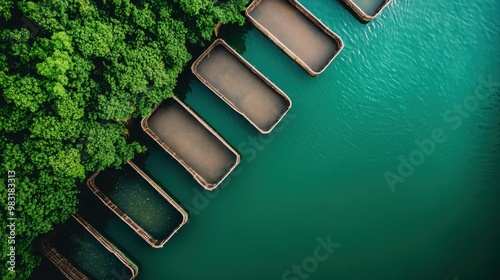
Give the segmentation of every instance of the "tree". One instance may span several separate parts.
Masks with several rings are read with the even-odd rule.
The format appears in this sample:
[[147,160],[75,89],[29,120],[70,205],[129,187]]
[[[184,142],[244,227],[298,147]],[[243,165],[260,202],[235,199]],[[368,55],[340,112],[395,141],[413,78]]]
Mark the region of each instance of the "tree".
[[[178,76],[192,57],[188,50],[192,46],[201,45],[213,36],[215,26],[219,23],[244,23],[242,13],[248,0],[177,0],[171,1],[149,0],[140,1],[120,0],[18,0],[0,0],[0,115],[0,175],[12,170],[16,172],[16,259],[16,274],[2,270],[1,279],[26,279],[39,262],[39,258],[33,254],[32,242],[38,236],[52,229],[53,225],[64,221],[76,211],[78,184],[91,173],[110,167],[118,167],[146,148],[127,138],[129,119],[150,114],[152,108],[164,99],[172,96]],[[3,232],[0,258],[5,265],[10,249],[3,240],[7,236]],[[0,226],[6,228],[8,207],[2,203],[0,214]],[[4,202],[7,197],[6,178],[2,175],[0,179],[0,193]]]

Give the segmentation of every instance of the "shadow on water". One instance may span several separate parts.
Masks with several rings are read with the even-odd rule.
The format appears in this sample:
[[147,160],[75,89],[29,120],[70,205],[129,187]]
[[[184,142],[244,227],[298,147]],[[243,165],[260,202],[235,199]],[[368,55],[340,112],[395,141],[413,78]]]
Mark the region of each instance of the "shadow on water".
[[192,80],[196,78],[192,72],[190,66],[191,68],[192,62],[198,57],[192,57],[194,58],[188,65],[189,67],[186,66],[183,72],[179,75],[177,80],[177,84],[174,90],[174,94],[182,101],[185,102],[187,93],[192,91],[191,87],[190,85]]
[[254,26],[246,20],[245,23],[242,27],[236,24],[229,24],[221,26],[220,30],[219,37],[223,39],[240,54],[245,53],[246,49],[246,38],[248,33]]
[[[94,227],[99,230],[107,228],[110,221],[115,218],[115,214],[110,211],[104,205],[104,204],[93,195],[86,185],[81,190],[79,197],[79,205],[78,214],[82,216],[86,220]],[[92,208],[87,206],[92,205]]]
[[63,275],[47,258],[43,257],[42,257],[40,266],[39,266],[34,270],[29,279],[30,280],[45,280],[49,279],[54,280],[66,280],[67,278],[63,276]]

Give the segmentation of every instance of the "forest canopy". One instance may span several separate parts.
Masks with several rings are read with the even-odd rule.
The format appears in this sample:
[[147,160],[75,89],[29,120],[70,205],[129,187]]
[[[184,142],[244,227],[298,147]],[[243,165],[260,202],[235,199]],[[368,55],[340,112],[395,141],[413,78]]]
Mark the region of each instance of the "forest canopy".
[[242,12],[249,0],[46,0],[42,1],[0,0],[0,161],[2,209],[0,213],[1,227],[6,230],[9,215],[7,203],[7,171],[15,171],[15,194],[16,244],[8,244],[8,231],[2,231],[2,264],[6,264],[11,246],[15,246],[16,258],[15,274],[3,268],[1,279],[27,279],[40,260],[33,252],[32,242],[36,237],[51,230],[54,225],[64,221],[77,209],[78,183],[83,181],[90,173],[110,167],[118,167],[144,149],[140,144],[129,140],[127,124],[131,118],[149,115],[154,106],[172,95],[178,76],[192,58],[189,51],[193,46],[202,45],[212,38],[216,24],[236,23],[243,24]]

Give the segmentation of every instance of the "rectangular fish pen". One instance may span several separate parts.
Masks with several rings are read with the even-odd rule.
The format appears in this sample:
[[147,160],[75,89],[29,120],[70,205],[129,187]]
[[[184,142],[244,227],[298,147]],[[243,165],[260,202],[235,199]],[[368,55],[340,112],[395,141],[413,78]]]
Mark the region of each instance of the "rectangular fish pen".
[[340,37],[327,28],[324,24],[299,3],[294,0],[255,0],[246,8],[246,15],[253,25],[295,61],[311,75],[316,76],[323,72],[326,68],[340,52],[343,48],[344,44]]
[[159,106],[155,108],[150,116],[142,119],[141,124],[143,130],[151,137],[167,152],[175,159],[207,190],[212,190],[218,186],[230,173],[239,163],[241,158],[237,151],[233,148],[211,127],[178,98],[175,96],[166,100]]
[[392,0],[341,0],[356,13],[361,20],[368,22],[379,16],[382,11]]
[[110,242],[105,238],[87,222],[77,214],[75,214],[59,228],[44,237],[41,243],[41,251],[61,272],[66,278],[75,280],[90,279],[114,279],[115,275],[127,276],[127,279],[135,279],[138,274],[138,267]]
[[192,71],[198,78],[202,82],[233,109],[247,119],[260,132],[267,135],[280,121],[291,107],[291,101],[286,94],[260,73],[256,68],[251,65],[222,39],[217,39],[192,65]]
[[124,166],[122,170],[109,170],[94,173],[87,181],[87,185],[98,198],[112,211],[119,217],[141,237],[154,248],[160,248],[188,221],[188,215],[184,209],[179,205],[159,186],[148,176],[132,162],[129,160],[128,165]]

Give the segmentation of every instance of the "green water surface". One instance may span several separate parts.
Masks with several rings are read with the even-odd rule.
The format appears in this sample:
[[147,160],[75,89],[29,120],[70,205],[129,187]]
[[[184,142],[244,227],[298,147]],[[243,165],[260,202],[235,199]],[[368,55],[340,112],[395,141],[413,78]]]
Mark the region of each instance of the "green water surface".
[[96,178],[95,182],[98,188],[118,206],[128,217],[134,221],[155,239],[162,240],[168,237],[182,222],[183,218],[181,213],[161,195],[137,172],[130,165],[124,165],[121,170],[109,169],[99,174]]
[[62,225],[58,230],[57,234],[53,235],[49,240],[49,244],[55,248],[58,252],[80,271],[92,279],[112,279],[115,275],[117,271],[128,270],[113,253],[109,251],[93,236],[82,226],[75,220],[71,218]]
[[[183,79],[177,94],[235,147],[242,155],[242,163],[214,192],[205,192],[179,164],[144,135],[142,142],[149,147],[149,152],[135,161],[190,211],[190,221],[161,249],[153,249],[116,217],[100,228],[127,252],[140,266],[140,280],[169,279],[175,280],[336,279],[433,279],[500,279],[500,218],[500,148],[500,2],[496,0],[450,0],[446,1],[394,0],[371,24],[361,24],[340,2],[332,0],[299,1],[344,40],[345,48],[324,73],[314,79],[251,25],[222,29],[222,37],[290,97],[294,106],[271,135],[262,136],[245,120],[190,74]],[[329,250],[319,247],[324,242],[335,243]]]

